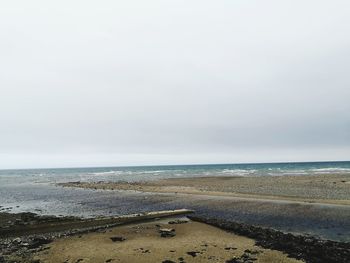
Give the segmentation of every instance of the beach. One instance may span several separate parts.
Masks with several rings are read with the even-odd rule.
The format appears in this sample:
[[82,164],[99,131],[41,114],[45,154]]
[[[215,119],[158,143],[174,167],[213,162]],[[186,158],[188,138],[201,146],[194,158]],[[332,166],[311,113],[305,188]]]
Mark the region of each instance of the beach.
[[0,263],[283,263],[350,263],[350,25],[350,1],[79,1],[1,1],[0,16],[1,41],[0,46]]
[[[233,259],[246,258],[245,262],[252,260],[259,262],[281,262],[290,263],[303,262],[295,259],[288,258],[287,255],[275,250],[264,249],[255,245],[255,240],[230,233],[220,229],[203,223],[193,222],[178,224],[168,224],[170,218],[166,221],[138,224],[133,224],[116,228],[112,228],[104,233],[94,233],[58,240],[50,244],[50,249],[38,253],[35,258],[45,262],[59,263],[64,262],[70,263],[77,262],[160,262],[168,263],[173,262],[229,262]],[[159,233],[159,229],[168,228],[173,229],[176,234],[174,237],[161,237]],[[114,242],[110,239],[114,237],[122,237],[126,240]]]
[[93,191],[101,191],[114,192],[119,194],[128,193],[145,194],[146,201],[175,206],[182,206],[194,209],[200,216],[219,218],[273,228],[288,232],[299,234],[308,234],[322,238],[343,241],[350,241],[350,187],[348,174],[326,175],[317,175],[298,176],[240,177],[207,177],[185,178],[173,178],[140,182],[72,182],[59,184],[64,187],[83,189],[96,189]]
[[302,236],[287,234],[279,231],[221,220],[192,216],[194,211],[184,209],[176,210],[162,211],[113,217],[95,218],[86,219],[71,217],[40,216],[32,213],[11,214],[7,213],[0,213],[0,262],[20,263],[33,263],[46,262],[50,263],[105,262],[158,262],[167,263],[180,262],[223,262],[228,263],[279,262],[291,263],[296,262],[347,262],[350,257],[350,243],[320,240],[309,236]]
[[350,176],[347,174],[340,174],[336,175],[318,175],[296,176],[285,176],[233,177],[202,177],[172,178],[153,181],[135,182],[110,182],[106,181],[94,182],[71,182],[58,184],[62,186],[96,189],[136,191],[158,193],[176,193],[199,195],[224,196],[230,196],[239,198],[262,199],[311,203],[350,205]]
[[[12,180],[5,190],[4,198],[11,201],[0,207],[0,243],[2,250],[0,259],[4,262],[64,262],[69,263],[86,262],[233,262],[347,262],[350,258],[350,182],[350,173],[312,173],[307,175],[239,176],[186,176],[141,177],[137,180],[125,180],[106,169],[100,173],[84,176],[45,177],[41,176],[30,177],[27,184],[18,184],[10,177],[6,177],[1,180]],[[155,215],[165,210],[184,211],[191,214],[176,217],[170,213],[164,217]],[[161,174],[159,168],[151,171],[150,176]],[[162,229],[171,236],[162,237]]]

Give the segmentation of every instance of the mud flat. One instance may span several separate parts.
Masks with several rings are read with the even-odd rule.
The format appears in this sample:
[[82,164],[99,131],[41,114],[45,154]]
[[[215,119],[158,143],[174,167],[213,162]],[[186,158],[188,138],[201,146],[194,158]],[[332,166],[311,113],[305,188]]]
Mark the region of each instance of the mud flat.
[[[141,215],[134,215],[115,218],[98,218],[84,219],[69,217],[61,217],[40,216],[30,213],[12,214],[4,213],[0,214],[1,229],[9,230],[22,228],[23,231],[14,231],[14,235],[9,236],[7,231],[0,233],[0,262],[24,262],[33,263],[46,262],[50,263],[103,262],[161,262],[165,263],[178,262],[224,262],[228,263],[277,262],[350,262],[350,243],[316,239],[312,237],[287,234],[271,229],[217,219],[193,216],[189,215],[185,217],[180,214],[191,212],[186,210],[174,211],[158,212]],[[26,231],[30,225],[30,231]],[[38,230],[36,234],[34,229]]]
[[187,207],[196,211],[196,215],[204,217],[222,219],[270,228],[274,228],[288,233],[310,235],[320,238],[346,242],[350,242],[350,178],[349,174],[321,174],[317,175],[297,176],[214,177],[174,178],[143,182],[110,182],[106,181],[94,182],[71,182],[60,184],[60,186],[78,189],[93,189],[110,193],[115,192],[116,197],[123,196],[123,193],[134,193],[140,195],[145,194],[148,201],[174,208],[179,207]]
[[[49,245],[50,249],[39,252],[34,258],[44,262],[60,263],[65,262],[150,262],[168,263],[175,262],[275,262],[295,263],[301,261],[287,257],[287,255],[277,250],[265,249],[256,245],[253,239],[229,233],[216,227],[202,223],[190,221],[186,223],[174,224],[168,224],[175,219],[169,219],[169,221],[164,221],[139,224],[133,224],[111,229],[105,233],[93,233],[77,237],[77,236],[55,241]],[[168,230],[174,233],[172,236],[161,236],[160,231]]]
[[92,189],[119,190],[136,191],[158,193],[180,193],[196,195],[228,196],[242,198],[276,200],[299,202],[328,204],[341,205],[350,205],[350,174],[321,175],[295,176],[266,176],[244,177],[208,177],[176,178],[164,179],[155,181],[137,182],[108,182],[104,181],[96,182],[71,182],[58,184],[67,187],[75,187]]
[[33,254],[41,250],[43,245],[50,243],[55,239],[79,234],[83,234],[91,232],[102,231],[105,229],[125,224],[157,219],[165,217],[187,214],[192,213],[192,210],[182,209],[177,210],[159,211],[113,217],[84,218],[72,217],[40,216],[33,213],[0,213],[0,262],[33,262],[32,258]]
[[287,253],[290,257],[302,260],[306,262],[313,262],[317,263],[326,262],[350,262],[350,242],[338,242],[327,240],[323,240],[308,236],[287,234],[273,229],[266,228],[228,221],[212,218],[194,217],[190,216],[191,219],[198,222],[202,222],[210,225],[215,226],[233,233],[251,238],[253,238],[256,242],[255,244],[264,248],[275,249]]

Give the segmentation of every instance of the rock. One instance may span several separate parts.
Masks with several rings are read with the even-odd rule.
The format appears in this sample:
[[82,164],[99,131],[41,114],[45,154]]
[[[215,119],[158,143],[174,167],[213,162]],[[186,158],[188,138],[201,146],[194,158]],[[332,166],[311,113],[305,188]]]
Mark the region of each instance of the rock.
[[161,229],[159,229],[159,233],[161,234],[161,237],[174,237],[176,235],[175,230],[176,229],[163,228]]
[[122,242],[126,240],[126,238],[120,236],[117,236],[109,238],[114,242]]
[[[206,223],[240,235],[255,239],[256,241],[256,245],[265,248],[278,250],[286,253],[290,257],[308,262],[317,263],[323,262],[332,263],[350,263],[350,243],[319,239],[314,237],[298,235],[294,235],[289,233],[285,233],[276,230],[229,221],[217,219],[201,217],[196,217],[190,216],[189,218],[192,220]],[[259,253],[247,249],[241,258],[234,258],[227,261],[229,263],[252,262],[257,259],[253,255]]]
[[236,250],[238,248],[232,247],[226,247],[223,249],[228,250]]
[[162,263],[176,263],[176,262],[169,260],[166,260],[162,261]]
[[28,248],[32,249],[37,248],[41,246],[49,243],[52,242],[52,239],[45,237],[34,237],[33,239],[28,242],[29,243]]
[[168,224],[181,224],[188,223],[188,220],[184,220],[176,219],[178,220],[169,221]]
[[198,251],[189,251],[191,252],[186,252],[187,254],[193,257],[196,257],[198,253],[199,254],[201,253]]
[[244,262],[240,259],[235,257],[235,258],[230,259],[225,262],[226,263],[242,263]]
[[16,244],[20,244],[22,242],[21,238],[16,238],[12,240],[12,243]]
[[249,253],[245,252],[241,257],[241,260],[242,258],[244,262],[249,261],[254,261],[258,259],[254,256],[253,256]]

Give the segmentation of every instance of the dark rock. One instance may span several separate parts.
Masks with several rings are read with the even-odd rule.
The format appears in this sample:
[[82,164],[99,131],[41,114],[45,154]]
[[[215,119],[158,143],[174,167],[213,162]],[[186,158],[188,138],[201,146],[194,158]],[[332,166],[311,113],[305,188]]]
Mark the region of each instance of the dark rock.
[[236,250],[238,248],[232,247],[226,247],[223,249],[228,250]]
[[250,253],[246,253],[246,252],[241,256],[241,260],[242,259],[245,261],[254,261],[258,259],[254,256],[253,257]]
[[114,261],[112,260],[114,259],[109,259],[104,262],[108,263]]
[[[298,235],[294,235],[271,229],[218,219],[188,216],[192,220],[202,222],[209,224],[234,233],[252,238],[256,240],[256,245],[269,249],[273,249],[281,251],[289,255],[290,257],[312,263],[321,263],[325,262],[330,263],[346,263],[350,262],[350,243],[346,242],[339,242],[335,241],[318,239],[314,237]],[[245,251],[241,258],[233,258],[226,262],[233,263],[242,262],[242,258],[244,258],[248,261],[253,262],[256,258],[251,255],[255,253],[252,251]]]
[[236,258],[231,258],[233,259],[226,260],[225,263],[242,263],[245,261],[240,260],[242,259]]
[[189,251],[191,252],[186,252],[187,254],[193,257],[196,257],[198,253],[199,254],[201,253],[198,251]]
[[22,242],[21,238],[16,238],[12,240],[12,243],[17,244],[23,243]]
[[126,240],[126,238],[118,236],[113,237],[109,238],[114,242],[122,242]]
[[176,263],[176,262],[169,260],[166,260],[162,261],[162,263]]
[[176,219],[178,220],[169,221],[168,224],[181,224],[188,223],[188,220],[184,220]]
[[161,236],[162,237],[166,238],[167,237],[174,237],[176,235],[175,230],[176,229],[172,229],[164,228],[163,229],[159,229],[159,232]]
[[29,241],[28,240],[28,245],[27,247],[31,249],[39,248],[41,246],[49,243],[52,242],[52,239],[47,237],[34,237],[34,238]]

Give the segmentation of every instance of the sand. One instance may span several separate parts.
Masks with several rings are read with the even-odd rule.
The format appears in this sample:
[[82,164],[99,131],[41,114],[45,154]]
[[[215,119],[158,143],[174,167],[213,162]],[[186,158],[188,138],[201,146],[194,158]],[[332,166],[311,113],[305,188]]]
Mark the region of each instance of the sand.
[[[59,239],[48,245],[49,249],[41,251],[35,256],[40,262],[61,263],[92,262],[96,263],[103,262],[191,262],[225,262],[233,258],[238,258],[246,256],[258,259],[254,262],[302,262],[295,259],[289,258],[281,252],[262,248],[254,245],[255,241],[251,239],[226,232],[218,228],[201,223],[191,221],[187,223],[179,224],[167,224],[172,219],[154,222],[134,224],[116,227],[108,230],[104,233],[92,233],[81,236],[76,236]],[[160,237],[159,228],[175,228],[176,237]],[[127,240],[120,242],[114,242],[110,239],[115,236],[122,237]]]
[[277,176],[243,177],[208,177],[186,178],[174,178],[155,181],[127,183],[129,182],[74,182],[59,184],[63,186],[97,189],[136,191],[158,193],[164,193],[221,196],[228,196],[246,199],[273,200],[282,200],[294,202],[299,202],[342,205],[350,205],[350,175],[346,174],[342,175],[321,175],[295,176]]

